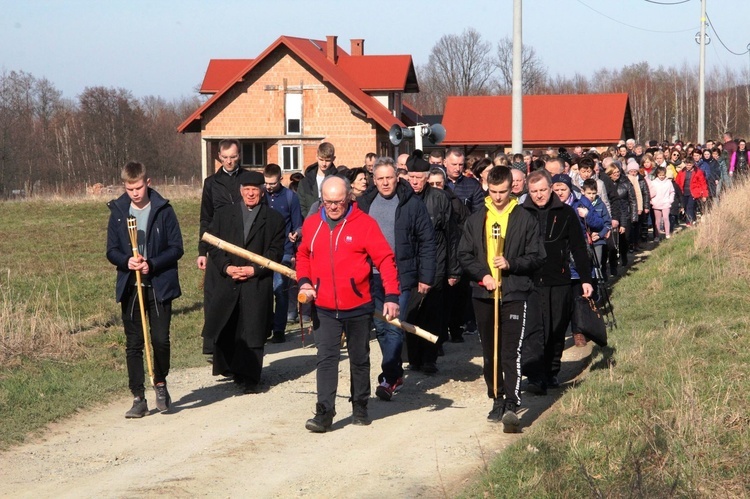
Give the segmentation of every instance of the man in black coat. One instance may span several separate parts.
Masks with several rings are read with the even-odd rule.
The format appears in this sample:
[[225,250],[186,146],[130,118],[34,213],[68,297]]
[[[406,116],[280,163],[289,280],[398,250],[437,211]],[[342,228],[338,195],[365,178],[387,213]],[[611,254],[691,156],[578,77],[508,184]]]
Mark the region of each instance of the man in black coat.
[[[205,179],[202,193],[200,213],[199,239],[197,265],[198,269],[205,271],[203,288],[204,292],[204,318],[210,306],[210,301],[216,287],[221,280],[221,275],[216,271],[216,267],[207,265],[207,257],[210,245],[200,239],[208,229],[217,210],[225,206],[233,204],[241,200],[237,175],[240,170],[240,146],[238,140],[226,139],[219,142],[219,152],[218,157],[222,165],[220,169]],[[216,339],[207,334],[212,330],[204,328],[202,333],[203,339],[203,353],[209,355],[213,354],[213,344]]]
[[[553,193],[550,175],[545,169],[531,172],[527,178],[528,195],[522,206],[537,218],[546,253],[545,264],[534,274],[534,282],[539,293],[544,331],[543,338],[528,336],[528,345],[524,349],[524,371],[530,379],[526,391],[537,394],[546,394],[546,388],[560,386],[557,377],[560,370],[566,331],[572,315],[573,298],[570,265],[571,254],[582,283],[583,297],[590,297],[593,292],[591,270],[584,235],[576,213],[572,207],[564,203]],[[528,359],[533,354],[536,359]]]
[[[511,198],[512,172],[507,166],[497,166],[492,168],[488,176],[488,198],[484,206],[467,219],[459,246],[459,261],[471,280],[472,300],[482,345],[484,374],[488,395],[494,402],[488,417],[489,422],[502,422],[506,433],[516,433],[520,423],[516,412],[520,404],[521,350],[528,326],[536,323],[531,318],[539,315],[535,300],[530,299],[535,292],[532,276],[543,265],[546,255],[536,218],[518,205],[516,200]],[[499,306],[498,317],[499,324],[495,324],[495,306]],[[495,370],[494,356],[498,356],[498,370]],[[498,331],[497,344],[494,343],[496,327]]]
[[[270,331],[273,312],[273,271],[212,246],[210,250],[209,265],[214,265],[222,279],[214,289],[212,305],[207,311],[205,328],[211,330],[211,337],[216,338],[214,345],[213,375],[233,374],[236,383],[243,384],[245,393],[258,393],[261,373],[264,345]],[[242,202],[222,208],[216,212],[208,231],[220,238],[276,262],[280,262],[284,253],[285,231],[285,219],[262,201],[264,178],[261,173],[242,170],[237,177]]]
[[[460,235],[459,229],[454,220],[453,210],[448,192],[443,189],[431,187],[428,183],[429,169],[430,165],[423,159],[413,156],[406,162],[409,173],[409,182],[416,195],[424,204],[431,219],[435,235],[436,257],[436,268],[434,284],[426,295],[417,292],[412,294],[407,312],[407,321],[424,328],[441,338],[446,338],[448,333],[447,322],[445,318],[445,293],[449,279],[456,281],[460,276],[462,271],[456,256],[457,241]],[[438,346],[415,335],[406,335],[407,350],[410,367],[415,370],[420,370],[428,374],[437,372]]]
[[[374,185],[358,198],[358,206],[376,221],[395,254],[400,284],[399,307],[401,311],[401,320],[406,320],[405,313],[412,292],[427,294],[434,283],[435,275],[435,243],[433,227],[426,207],[406,181],[398,179],[393,158],[381,157],[376,162],[374,168]],[[379,385],[376,389],[376,395],[383,400],[390,400],[403,383],[403,371],[401,359],[403,343],[403,331],[377,319],[375,323],[378,340],[383,356],[381,373],[378,377]],[[374,271],[371,288],[376,309],[382,308],[385,296],[380,274]]]

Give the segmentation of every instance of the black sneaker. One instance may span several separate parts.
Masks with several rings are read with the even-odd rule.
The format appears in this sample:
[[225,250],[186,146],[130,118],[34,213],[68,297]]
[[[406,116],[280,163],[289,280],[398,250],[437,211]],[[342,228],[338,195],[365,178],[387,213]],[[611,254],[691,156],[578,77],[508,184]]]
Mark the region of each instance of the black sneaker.
[[352,406],[353,410],[352,419],[352,424],[362,426],[371,425],[371,420],[368,415],[367,402],[362,403],[360,402],[353,402]]
[[271,340],[272,343],[283,343],[287,340],[285,340],[285,335],[284,331],[274,331]]
[[547,395],[546,387],[543,381],[535,380],[528,380],[528,382],[525,391],[532,394],[542,396]]
[[332,426],[333,417],[336,415],[335,410],[326,411],[324,404],[317,403],[316,406],[316,411],[314,417],[306,421],[305,428],[311,432],[324,433]]
[[518,405],[511,403],[506,403],[504,408],[504,412],[502,416],[501,420],[503,424],[503,433],[520,433],[520,421],[517,415]]
[[555,389],[560,387],[560,383],[558,379],[558,377],[553,375],[554,376],[551,376],[547,377],[546,383],[546,387]]
[[145,398],[139,397],[135,397],[133,400],[133,405],[130,410],[126,411],[125,417],[128,419],[141,418],[147,414],[148,412],[147,402]]
[[423,364],[422,368],[422,372],[426,374],[434,374],[438,372],[438,369],[436,363],[432,362],[427,362]]
[[246,381],[243,389],[243,393],[246,394],[258,394],[262,392],[262,391],[261,387],[259,383],[252,382],[250,381]]
[[168,410],[171,404],[171,398],[169,393],[167,389],[166,381],[157,383],[154,387],[156,394],[156,406],[159,411],[164,411]]
[[487,421],[495,423],[500,422],[503,416],[505,404],[503,399],[493,399],[493,406],[487,417]]

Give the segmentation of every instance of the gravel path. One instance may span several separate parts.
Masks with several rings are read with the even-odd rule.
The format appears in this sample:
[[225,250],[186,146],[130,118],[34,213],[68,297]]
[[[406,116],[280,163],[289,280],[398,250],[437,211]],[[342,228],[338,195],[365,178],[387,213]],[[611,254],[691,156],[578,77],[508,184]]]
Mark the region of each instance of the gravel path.
[[[4,497],[133,497],[162,495],[170,497],[396,497],[454,496],[475,479],[496,454],[521,436],[502,433],[502,425],[489,424],[485,419],[490,407],[481,373],[481,351],[477,335],[467,336],[464,344],[447,344],[436,376],[407,371],[405,386],[389,403],[372,398],[369,405],[372,426],[352,427],[348,399],[348,362],[343,351],[336,418],[331,433],[313,434],[305,430],[304,423],[312,414],[315,403],[315,348],[302,348],[299,336],[294,336],[285,344],[267,346],[263,378],[266,391],[256,395],[242,395],[232,382],[210,376],[210,366],[175,371],[168,377],[174,406],[168,414],[153,413],[140,420],[127,420],[122,417],[131,404],[127,398],[86,411],[55,424],[32,441],[0,454],[0,488]],[[525,396],[521,413],[523,428],[533,424],[563,392],[562,388],[545,397]],[[565,350],[563,381],[582,371],[591,347]],[[380,354],[377,342],[371,342],[373,384],[379,368]],[[153,408],[153,394],[146,394]]]

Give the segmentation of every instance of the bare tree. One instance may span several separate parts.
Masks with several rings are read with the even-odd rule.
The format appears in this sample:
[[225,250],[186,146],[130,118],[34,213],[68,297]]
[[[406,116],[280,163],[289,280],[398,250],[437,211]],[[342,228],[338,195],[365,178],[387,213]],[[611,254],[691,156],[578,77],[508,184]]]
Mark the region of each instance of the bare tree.
[[433,94],[431,101],[441,103],[437,111],[442,112],[446,96],[486,95],[491,91],[494,68],[490,56],[491,44],[483,40],[481,34],[472,28],[468,28],[460,35],[445,35],[441,37],[432,49],[427,66],[422,68],[421,75],[423,79],[420,85],[423,91]]
[[[537,55],[534,48],[523,44],[522,51],[522,86],[524,94],[540,93],[545,85],[547,78],[547,73],[546,68],[541,60]],[[498,87],[501,93],[509,93],[512,88],[513,60],[513,43],[511,37],[505,37],[498,42],[497,47],[497,55],[494,63],[499,71]]]

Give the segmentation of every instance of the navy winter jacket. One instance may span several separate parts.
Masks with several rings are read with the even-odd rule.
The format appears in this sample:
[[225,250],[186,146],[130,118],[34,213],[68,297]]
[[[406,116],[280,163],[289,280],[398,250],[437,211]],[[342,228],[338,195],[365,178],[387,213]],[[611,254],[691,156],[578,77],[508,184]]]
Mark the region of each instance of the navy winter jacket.
[[[178,298],[181,294],[178,273],[178,261],[183,255],[183,240],[175,212],[167,200],[150,188],[148,190],[151,208],[147,226],[147,241],[146,252],[150,279],[157,301],[163,302]],[[117,199],[107,202],[111,212],[108,225],[107,238],[107,259],[117,267],[116,292],[116,302],[121,302],[130,278],[133,273],[128,267],[128,261],[133,255],[127,225],[127,219],[131,202],[126,192]]]
[[[436,268],[436,251],[434,231],[430,216],[424,204],[415,194],[410,185],[403,180],[399,180],[396,191],[399,201],[395,217],[395,254],[401,290],[413,289],[420,282],[431,286],[435,284]],[[357,200],[358,207],[368,215],[370,207],[378,192],[375,186],[371,186]]]

